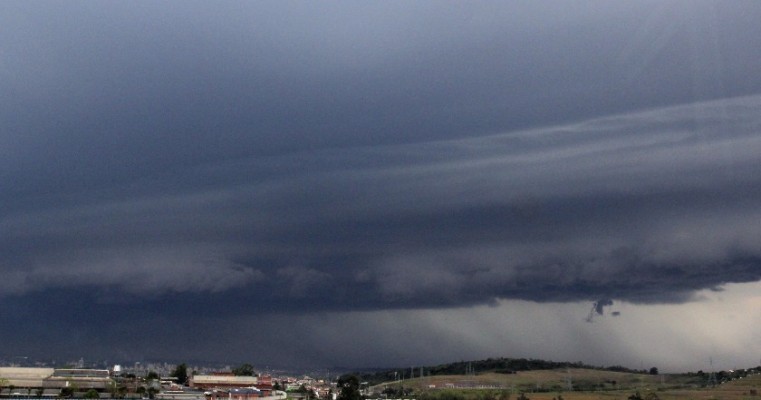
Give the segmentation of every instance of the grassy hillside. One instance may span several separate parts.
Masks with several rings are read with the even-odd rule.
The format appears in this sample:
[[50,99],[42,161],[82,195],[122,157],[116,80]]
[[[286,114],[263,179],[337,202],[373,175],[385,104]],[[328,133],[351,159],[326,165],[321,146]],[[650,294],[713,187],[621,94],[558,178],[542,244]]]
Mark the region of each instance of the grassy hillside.
[[[513,374],[487,373],[472,375],[442,375],[411,379],[400,382],[388,382],[374,387],[376,393],[385,393],[390,397],[397,397],[403,393],[421,400],[518,400],[522,394],[531,400],[614,400],[630,400],[638,392],[641,400],[675,400],[679,399],[708,400],[761,400],[761,375],[754,371],[749,375],[711,387],[705,387],[705,377],[695,374],[657,375],[599,370],[581,368],[581,369],[524,371]],[[574,390],[568,391],[569,378]]]
[[569,383],[577,391],[611,390],[632,389],[650,387],[683,387],[687,385],[699,385],[699,379],[680,375],[674,376],[656,375],[578,368],[576,369],[521,371],[513,374],[505,374],[490,372],[473,375],[440,375],[413,379],[402,382],[387,382],[380,386],[400,385],[418,390],[426,389],[490,387],[506,389],[511,389],[515,392],[555,392],[568,391]]
[[[580,362],[559,362],[535,359],[517,358],[490,358],[485,360],[463,361],[424,367],[424,376],[447,376],[465,374],[470,375],[487,373],[491,372],[505,374],[511,374],[523,371],[550,370],[585,369],[601,370],[617,372],[640,373],[646,373],[648,371],[638,371],[619,366],[607,367],[598,367],[584,364]],[[411,371],[407,369],[391,369],[358,374],[362,380],[374,384],[394,380],[398,378],[410,377],[410,371],[418,376],[419,370]]]

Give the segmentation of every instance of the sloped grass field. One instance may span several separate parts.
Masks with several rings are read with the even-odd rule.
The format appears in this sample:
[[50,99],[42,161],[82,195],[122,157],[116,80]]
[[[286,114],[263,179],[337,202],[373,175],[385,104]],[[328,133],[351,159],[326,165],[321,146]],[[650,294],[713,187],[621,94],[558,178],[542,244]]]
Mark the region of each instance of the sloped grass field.
[[[551,370],[525,371],[514,374],[485,373],[474,375],[445,375],[411,379],[400,382],[389,382],[373,387],[379,394],[386,388],[399,389],[403,388],[412,393],[408,396],[424,400],[518,400],[522,395],[531,400],[628,400],[638,392],[640,400],[761,400],[761,374],[751,375],[712,387],[705,387],[705,377],[682,374],[670,374],[654,375],[587,369],[573,369],[569,370]],[[569,381],[574,387],[573,391],[568,390]],[[399,397],[389,393],[387,397]]]

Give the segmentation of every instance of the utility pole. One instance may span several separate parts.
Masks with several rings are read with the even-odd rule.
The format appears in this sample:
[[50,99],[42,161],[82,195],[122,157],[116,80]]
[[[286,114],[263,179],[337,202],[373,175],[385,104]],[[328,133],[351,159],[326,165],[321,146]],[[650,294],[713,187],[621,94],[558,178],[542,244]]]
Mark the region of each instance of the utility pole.
[[716,376],[713,367],[713,362],[712,357],[709,358],[710,370],[709,380],[708,384],[712,387],[715,387],[717,383],[716,378]]

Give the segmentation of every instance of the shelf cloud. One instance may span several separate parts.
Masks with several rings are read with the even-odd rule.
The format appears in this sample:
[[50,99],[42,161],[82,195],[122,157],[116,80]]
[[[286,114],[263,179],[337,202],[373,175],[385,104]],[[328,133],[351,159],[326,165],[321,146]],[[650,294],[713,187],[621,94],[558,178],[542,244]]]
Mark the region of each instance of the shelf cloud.
[[[6,2],[0,8],[0,312],[16,323],[37,315],[63,330],[80,323],[89,339],[99,325],[120,326],[129,318],[171,319],[180,314],[202,319],[307,318],[327,314],[443,312],[523,301],[546,305],[593,303],[595,314],[614,303],[687,305],[707,290],[719,292],[729,284],[761,281],[761,97],[759,3],[637,2],[622,4],[572,2],[525,4],[436,2],[404,3],[184,2],[107,4]],[[0,337],[21,344],[16,334],[0,327]],[[156,326],[157,335],[169,335],[170,328]],[[30,338],[45,329],[32,323]]]

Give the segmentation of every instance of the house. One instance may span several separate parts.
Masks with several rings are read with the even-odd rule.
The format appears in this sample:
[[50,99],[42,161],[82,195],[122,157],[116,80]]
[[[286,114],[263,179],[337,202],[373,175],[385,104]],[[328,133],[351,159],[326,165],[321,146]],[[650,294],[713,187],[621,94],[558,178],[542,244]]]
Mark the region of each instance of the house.
[[195,375],[190,378],[189,383],[190,387],[201,390],[249,387],[256,386],[259,382],[257,376],[236,376],[232,374],[213,374],[209,375]]

